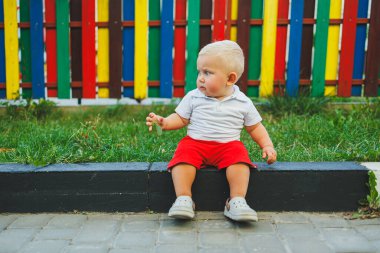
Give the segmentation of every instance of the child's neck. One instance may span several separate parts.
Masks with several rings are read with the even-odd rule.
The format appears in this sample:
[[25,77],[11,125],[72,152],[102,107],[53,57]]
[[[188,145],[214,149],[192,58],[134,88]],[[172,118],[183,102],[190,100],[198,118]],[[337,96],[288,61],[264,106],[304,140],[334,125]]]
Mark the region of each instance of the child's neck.
[[217,100],[222,100],[227,97],[233,94],[234,92],[233,84],[231,87],[230,85],[227,89],[225,94],[221,96],[216,96],[213,98],[219,99]]

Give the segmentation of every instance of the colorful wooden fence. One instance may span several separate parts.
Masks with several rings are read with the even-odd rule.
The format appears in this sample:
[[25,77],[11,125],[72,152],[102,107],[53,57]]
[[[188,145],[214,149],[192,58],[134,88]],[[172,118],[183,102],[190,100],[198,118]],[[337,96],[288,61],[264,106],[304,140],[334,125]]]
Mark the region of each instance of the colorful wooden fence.
[[238,84],[247,95],[264,97],[276,94],[323,96],[378,96],[380,92],[380,1],[373,0],[187,0],[9,0],[0,0],[0,98],[14,99],[20,96],[24,98],[111,98],[132,97],[138,99],[149,97],[180,97],[196,87],[196,57],[201,47],[212,41],[230,39],[240,44],[245,55],[245,71]]

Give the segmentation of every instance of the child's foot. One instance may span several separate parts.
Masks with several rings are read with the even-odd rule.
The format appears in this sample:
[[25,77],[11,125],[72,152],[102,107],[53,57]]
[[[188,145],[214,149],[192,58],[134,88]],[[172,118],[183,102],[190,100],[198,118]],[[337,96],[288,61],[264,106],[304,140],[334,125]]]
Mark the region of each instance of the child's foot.
[[190,196],[178,196],[176,200],[172,206],[169,211],[168,216],[171,217],[179,219],[190,219],[194,218],[195,214],[194,212],[195,206],[195,205]]
[[245,199],[242,197],[235,197],[231,199],[227,199],[226,204],[224,211],[224,215],[233,220],[238,221],[258,221],[258,219],[256,211],[250,208],[247,203]]

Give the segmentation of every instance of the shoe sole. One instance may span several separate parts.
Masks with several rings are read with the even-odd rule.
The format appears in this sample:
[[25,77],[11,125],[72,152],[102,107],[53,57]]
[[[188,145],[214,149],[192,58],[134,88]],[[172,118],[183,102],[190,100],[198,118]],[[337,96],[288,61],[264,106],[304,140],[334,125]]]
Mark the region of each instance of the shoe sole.
[[245,215],[235,215],[231,214],[225,207],[224,214],[225,216],[233,220],[238,221],[252,221],[257,222],[258,220],[258,219],[257,215],[253,215],[249,214]]
[[168,216],[173,218],[180,219],[193,219],[195,215],[194,212],[190,212],[185,210],[175,210],[177,211],[173,211],[169,212]]

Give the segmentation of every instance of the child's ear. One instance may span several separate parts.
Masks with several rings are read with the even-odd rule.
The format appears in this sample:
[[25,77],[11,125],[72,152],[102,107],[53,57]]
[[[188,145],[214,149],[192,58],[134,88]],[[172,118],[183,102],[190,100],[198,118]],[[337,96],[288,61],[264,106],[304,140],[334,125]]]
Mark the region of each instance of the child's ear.
[[236,72],[230,72],[228,76],[227,85],[232,85],[236,83],[237,81],[237,76]]

